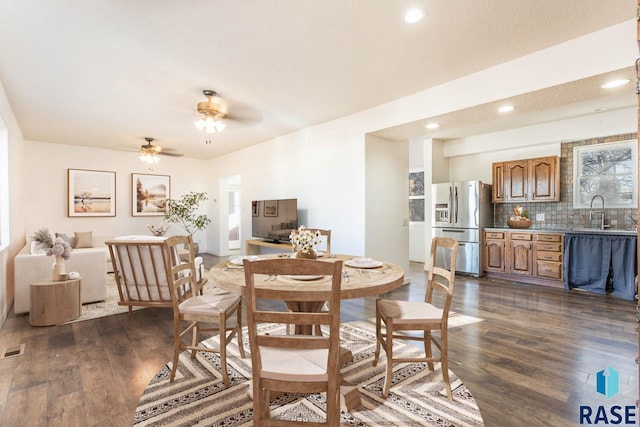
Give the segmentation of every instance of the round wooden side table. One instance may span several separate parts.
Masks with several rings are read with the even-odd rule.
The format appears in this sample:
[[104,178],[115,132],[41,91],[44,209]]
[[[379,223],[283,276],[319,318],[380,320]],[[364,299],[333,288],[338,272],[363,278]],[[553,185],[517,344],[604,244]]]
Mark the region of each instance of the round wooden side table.
[[49,280],[35,282],[30,284],[30,324],[33,326],[50,326],[76,319],[81,316],[81,278],[76,279],[62,280],[57,281]]

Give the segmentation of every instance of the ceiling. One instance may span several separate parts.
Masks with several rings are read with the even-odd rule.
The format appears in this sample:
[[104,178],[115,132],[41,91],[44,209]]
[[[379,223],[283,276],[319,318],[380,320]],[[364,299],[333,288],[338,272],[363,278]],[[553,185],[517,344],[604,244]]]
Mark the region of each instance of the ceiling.
[[[0,0],[0,78],[25,139],[30,140],[134,151],[151,136],[159,146],[172,148],[194,158],[209,159],[304,128],[395,100],[446,82],[636,17],[636,0],[535,0],[444,0],[233,0],[192,0],[179,2],[107,0],[56,2],[45,0]],[[518,114],[496,120],[494,105],[486,105],[437,117],[442,127],[430,135],[439,138],[459,138],[501,129],[586,114],[597,107],[620,108],[636,103],[634,90],[614,91],[605,97],[599,88],[603,75],[511,99],[518,102]],[[229,120],[225,131],[209,136],[194,128],[196,103],[203,100],[202,89],[217,90],[229,103],[230,114],[245,120]],[[395,140],[425,134],[423,120],[377,133]],[[426,9],[427,19],[409,26],[401,19],[406,10],[416,4]],[[633,68],[619,71],[635,80]]]

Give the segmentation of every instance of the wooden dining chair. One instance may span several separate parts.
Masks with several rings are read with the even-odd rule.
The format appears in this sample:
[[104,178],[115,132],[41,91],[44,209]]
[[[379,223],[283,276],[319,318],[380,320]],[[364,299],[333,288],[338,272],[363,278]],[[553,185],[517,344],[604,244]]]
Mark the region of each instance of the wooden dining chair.
[[[338,426],[340,418],[340,341],[339,337],[340,321],[340,297],[342,261],[330,262],[302,259],[278,259],[251,261],[244,259],[247,308],[247,318],[252,365],[253,389],[253,426],[301,426],[305,425]],[[315,312],[303,311],[265,311],[258,308],[256,302],[258,298],[283,301],[293,298],[289,291],[260,288],[263,278],[256,275],[328,275],[331,279],[330,292],[311,292],[304,297],[310,301],[327,300],[331,302],[328,311]],[[326,393],[326,422],[320,423],[271,419],[269,409],[270,392]],[[307,325],[326,325],[329,329],[329,336],[299,335],[288,335],[284,329],[280,335],[272,331],[264,332],[258,326],[264,323]]]
[[[446,386],[448,399],[453,400],[448,371],[448,350],[447,335],[448,319],[455,281],[456,258],[458,249],[458,242],[454,239],[442,237],[435,237],[432,241],[426,292],[424,302],[376,299],[376,348],[374,357],[373,366],[377,365],[381,346],[384,350],[387,358],[383,396],[387,398],[391,384],[393,363],[420,362],[427,362],[429,369],[434,371],[434,362],[440,362],[443,379]],[[424,341],[425,357],[399,358],[393,358],[393,339],[414,340]],[[444,303],[442,309],[433,305],[434,290],[444,293]],[[396,333],[399,331],[421,331],[423,336],[414,336]],[[436,259],[448,259],[449,269],[436,264]],[[439,349],[439,356],[433,356],[431,342]],[[431,332],[440,330],[440,338],[435,337]],[[385,332],[382,331],[382,322],[385,326]]]
[[[229,387],[230,383],[226,363],[226,346],[236,335],[241,358],[245,357],[242,334],[242,297],[234,294],[214,295],[202,295],[198,292],[199,288],[196,280],[193,241],[191,236],[174,236],[166,240],[167,273],[169,280],[174,318],[174,354],[170,381],[173,382],[179,361],[179,355],[182,350],[191,350],[191,358],[195,358],[197,351],[216,352],[220,354],[222,375],[225,386]],[[201,332],[219,332],[219,348],[210,348],[199,345]],[[187,337],[190,332],[192,335],[190,344],[183,342],[183,338]],[[235,311],[236,315],[235,323],[230,317]],[[177,251],[184,247],[189,253],[185,256],[184,251]],[[187,325],[183,327],[185,321]]]
[[[324,250],[328,253],[332,252],[331,251],[331,230],[329,229],[325,229],[309,228],[308,230],[315,233],[317,230],[320,234],[320,236],[324,236],[325,237],[324,242],[325,240]],[[318,249],[321,250],[323,249]]]

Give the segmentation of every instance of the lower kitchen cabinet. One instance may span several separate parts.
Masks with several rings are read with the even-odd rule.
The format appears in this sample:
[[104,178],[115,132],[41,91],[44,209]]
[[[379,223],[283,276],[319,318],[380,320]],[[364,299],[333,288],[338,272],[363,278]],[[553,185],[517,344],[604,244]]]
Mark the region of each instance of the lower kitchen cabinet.
[[489,271],[503,273],[505,272],[505,232],[485,232],[484,251],[484,257],[485,263],[484,270]]
[[508,267],[507,271],[511,274],[529,276],[533,275],[533,251],[532,234],[530,233],[514,232],[508,232],[508,254],[507,258],[508,262]]
[[505,230],[484,230],[484,242],[485,260],[484,271],[488,277],[502,278],[519,282],[558,287],[564,287],[563,278],[563,233],[540,232],[529,230],[525,231]]

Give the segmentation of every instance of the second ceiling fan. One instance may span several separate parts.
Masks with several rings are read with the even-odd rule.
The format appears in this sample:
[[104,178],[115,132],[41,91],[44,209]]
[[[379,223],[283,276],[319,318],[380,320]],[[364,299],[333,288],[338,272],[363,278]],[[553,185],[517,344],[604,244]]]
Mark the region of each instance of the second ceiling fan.
[[139,151],[140,153],[140,158],[143,162],[150,163],[155,163],[159,161],[158,155],[163,155],[179,157],[183,156],[183,154],[179,153],[172,149],[168,149],[157,145],[153,145],[154,138],[149,137],[145,137],[146,144],[142,144]]

